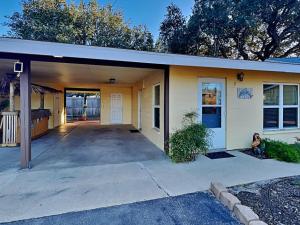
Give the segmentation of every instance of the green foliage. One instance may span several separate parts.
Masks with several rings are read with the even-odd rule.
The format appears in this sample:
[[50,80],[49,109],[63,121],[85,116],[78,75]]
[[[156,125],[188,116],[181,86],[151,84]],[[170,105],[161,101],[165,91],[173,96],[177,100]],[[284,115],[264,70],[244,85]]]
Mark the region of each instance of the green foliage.
[[283,142],[266,139],[262,141],[265,143],[265,147],[266,153],[270,158],[273,158],[281,161],[292,162],[296,162],[300,163],[300,145],[298,144],[288,144]]
[[10,100],[6,99],[0,102],[0,112],[9,107],[9,101]]
[[183,15],[179,7],[172,3],[171,5],[167,7],[167,15],[166,13],[165,18],[162,22],[160,28],[160,33],[159,38],[156,44],[157,51],[161,52],[165,52],[180,53],[185,52],[186,48],[185,37],[186,28],[185,23],[186,25],[186,20]]
[[[240,58],[248,60],[259,60],[263,61],[271,57],[285,57],[295,55],[300,55],[300,21],[300,1],[287,0],[195,0],[192,15],[185,23],[181,14],[180,10],[170,6],[167,9],[167,15],[161,26],[161,34],[163,42],[163,46],[167,46],[166,51],[195,55],[202,55],[229,58]],[[177,46],[175,49],[169,46]]]
[[77,6],[72,0],[69,4],[67,0],[25,0],[23,3],[22,13],[16,12],[8,18],[9,20],[7,24],[10,29],[8,35],[12,37],[33,40],[57,42],[108,47],[112,47],[151,51],[153,48],[153,39],[151,34],[145,26],[138,26],[132,27],[125,21],[121,12],[113,10],[111,5],[104,6],[100,6],[96,0],[89,0],[88,2],[81,0]]
[[171,135],[170,140],[170,146],[169,155],[172,160],[177,163],[182,162],[193,161],[198,154],[206,154],[210,144],[210,130],[201,124],[196,122],[196,118],[197,114],[193,112],[185,115],[184,118],[183,128],[176,131]]

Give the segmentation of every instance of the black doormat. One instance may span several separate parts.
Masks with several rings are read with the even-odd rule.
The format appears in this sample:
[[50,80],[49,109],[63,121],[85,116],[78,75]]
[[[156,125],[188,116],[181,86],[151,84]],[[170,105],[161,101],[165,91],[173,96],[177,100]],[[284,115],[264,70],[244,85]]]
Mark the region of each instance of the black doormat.
[[136,129],[135,129],[128,130],[132,133],[139,133],[140,131]]
[[235,156],[224,151],[220,151],[222,152],[217,152],[207,153],[206,156],[207,157],[211,159],[215,159],[228,158],[235,157]]

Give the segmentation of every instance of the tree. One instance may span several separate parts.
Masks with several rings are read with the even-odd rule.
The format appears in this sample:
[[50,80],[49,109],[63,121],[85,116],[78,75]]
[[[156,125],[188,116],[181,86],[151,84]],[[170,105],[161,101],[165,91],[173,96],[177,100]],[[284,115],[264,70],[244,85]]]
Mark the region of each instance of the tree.
[[112,5],[100,6],[96,0],[90,0],[87,3],[81,0],[77,6],[72,0],[69,4],[64,0],[24,0],[22,12],[16,12],[8,18],[9,22],[7,24],[10,29],[9,36],[24,39],[46,41],[70,43],[85,45],[90,45],[107,47],[111,47],[135,49],[148,51],[153,50],[153,39],[151,33],[143,26],[132,27],[125,21],[121,12],[113,10]]
[[[186,23],[186,25],[177,25],[177,19],[171,16],[167,16],[161,26],[162,46],[171,46],[174,41],[174,36],[181,39],[174,42],[176,43],[183,43],[185,47],[179,46],[183,53],[195,55],[202,55],[229,58],[239,58],[249,60],[259,60],[263,61],[271,57],[275,57],[300,56],[300,0],[195,0],[192,15]],[[186,27],[184,31],[185,35],[174,35],[174,30],[180,29],[176,27]],[[170,51],[176,53],[176,49],[168,48],[163,51]]]
[[228,57],[231,52],[230,46],[231,42],[228,36],[229,28],[229,15],[232,9],[231,0],[195,0],[195,4],[194,6],[192,15],[189,20],[187,25],[188,29],[188,53],[195,55],[202,55],[218,57]]
[[186,20],[183,15],[179,7],[172,3],[172,4],[167,7],[167,12],[165,16],[165,18],[161,24],[160,29],[160,33],[159,38],[156,44],[158,51],[164,52],[181,53],[185,53],[186,44],[185,39],[186,41]]
[[10,17],[9,16],[10,21],[7,25],[9,26],[10,30],[9,35],[15,37],[26,39],[35,40],[42,40],[62,42],[70,42],[70,37],[72,37],[72,32],[71,21],[67,14],[67,5],[65,0],[45,0],[41,1],[35,0],[30,0],[26,1],[23,1],[23,8],[22,13],[16,12]]

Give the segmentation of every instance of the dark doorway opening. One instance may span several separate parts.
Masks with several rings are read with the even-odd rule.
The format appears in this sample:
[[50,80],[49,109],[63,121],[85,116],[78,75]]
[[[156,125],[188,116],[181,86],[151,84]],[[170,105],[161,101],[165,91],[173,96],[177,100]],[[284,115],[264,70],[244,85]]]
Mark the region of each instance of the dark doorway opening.
[[66,117],[66,121],[68,122],[81,121],[91,121],[96,120],[100,121],[101,109],[101,103],[100,90],[96,89],[65,89],[65,101]]

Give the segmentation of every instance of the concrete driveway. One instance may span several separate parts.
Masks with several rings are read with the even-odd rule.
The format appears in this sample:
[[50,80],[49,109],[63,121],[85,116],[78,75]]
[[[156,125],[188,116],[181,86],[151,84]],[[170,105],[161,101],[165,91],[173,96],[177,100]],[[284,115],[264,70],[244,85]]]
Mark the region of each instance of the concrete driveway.
[[[130,130],[134,128],[129,125],[104,126],[99,124],[99,122],[77,122],[79,123],[67,124],[51,131],[46,135],[32,142],[32,160],[31,164],[34,169],[65,168],[113,164],[117,164],[129,162],[152,160],[161,160],[166,158],[164,152],[154,145],[145,137],[140,133],[131,133]],[[20,152],[19,148],[2,148],[0,151],[0,172],[12,169],[17,169],[19,165]]]
[[225,186],[230,186],[281,177],[300,175],[300,164],[295,164],[280,162],[273,160],[262,160],[237,152],[231,152],[237,157],[212,160],[203,156],[199,157],[197,161],[185,164],[174,164],[167,159],[102,165],[65,168],[56,168],[40,169],[36,167],[30,170],[16,171],[8,171],[0,173],[0,222],[6,222],[55,215],[70,212],[75,212],[137,202],[162,198],[207,190],[211,181],[221,181]]
[[[130,133],[127,126],[107,127],[71,124],[47,135],[33,142],[33,168],[29,170],[18,170],[19,156],[19,149],[0,149],[0,222],[8,222],[55,215],[71,212],[76,212],[163,198],[208,190],[211,181],[220,181],[226,186],[231,186],[281,177],[300,175],[300,164],[285,163],[273,160],[261,160],[237,151],[230,152],[236,157],[212,160],[204,156],[200,156],[195,162],[183,164],[175,164],[165,157],[164,153],[153,145],[139,133]],[[99,215],[110,215],[117,224],[122,224],[112,211],[100,211]],[[146,213],[158,207],[162,212],[167,208],[149,204],[150,208],[146,207],[140,211]],[[63,221],[70,216],[71,220],[82,214],[69,214],[65,217],[61,217]],[[160,218],[160,212],[155,212],[151,219]],[[123,216],[126,207],[116,211]],[[186,207],[185,213],[190,206],[193,211],[192,202],[190,198],[191,204]],[[167,222],[171,218],[176,218],[171,216],[164,218]],[[45,223],[41,219],[41,224],[49,224],[47,218]],[[134,215],[133,211],[128,211],[129,215]],[[190,215],[200,217],[200,213]],[[92,212],[91,218],[97,218]],[[138,222],[140,218],[138,217],[133,222]]]

